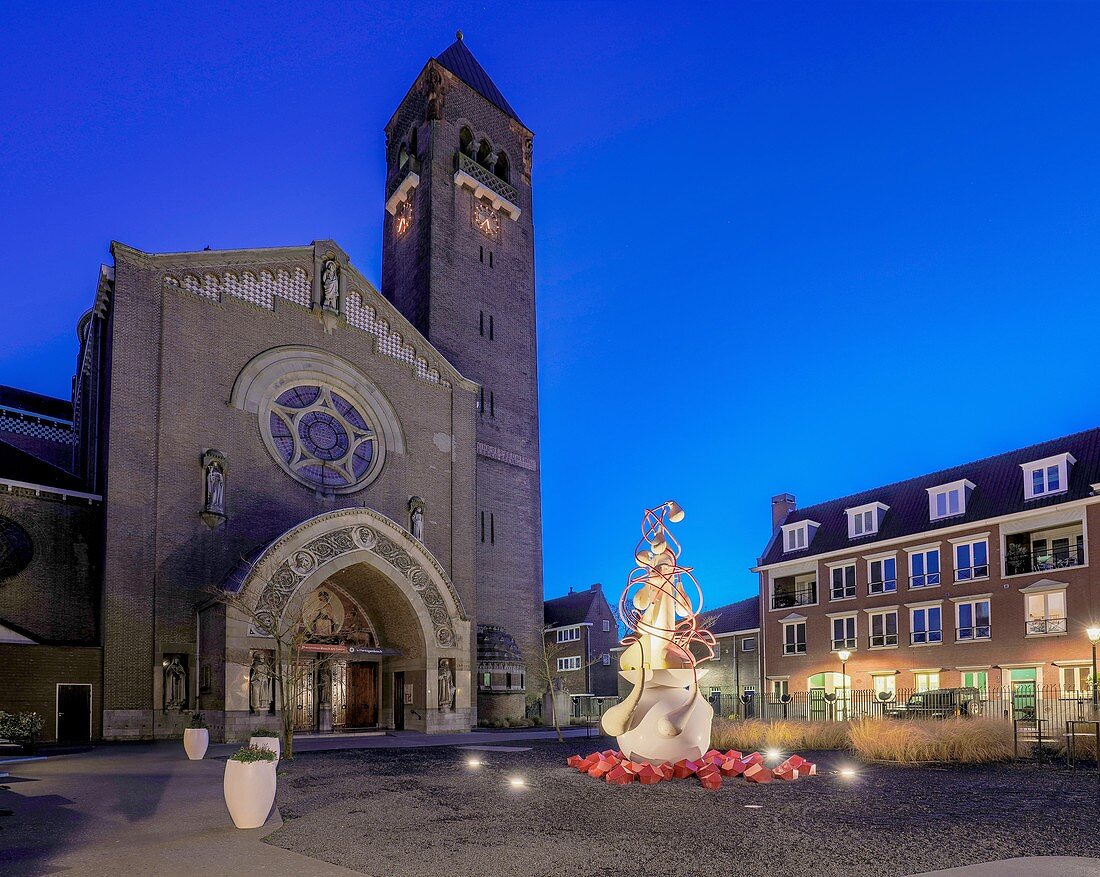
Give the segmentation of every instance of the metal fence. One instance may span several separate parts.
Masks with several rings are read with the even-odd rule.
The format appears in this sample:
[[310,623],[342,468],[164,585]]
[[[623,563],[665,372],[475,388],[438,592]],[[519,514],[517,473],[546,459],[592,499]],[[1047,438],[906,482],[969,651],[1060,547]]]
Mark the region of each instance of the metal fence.
[[940,719],[955,715],[1027,722],[1041,719],[1046,725],[1059,727],[1070,721],[1095,718],[1092,693],[1067,691],[1058,686],[1036,686],[1027,682],[998,688],[963,688],[921,692],[901,689],[888,693],[865,690],[795,692],[782,697],[745,692],[739,695],[712,690],[707,697],[717,714],[728,718],[757,718],[765,720],[840,721],[865,717],[922,718]]

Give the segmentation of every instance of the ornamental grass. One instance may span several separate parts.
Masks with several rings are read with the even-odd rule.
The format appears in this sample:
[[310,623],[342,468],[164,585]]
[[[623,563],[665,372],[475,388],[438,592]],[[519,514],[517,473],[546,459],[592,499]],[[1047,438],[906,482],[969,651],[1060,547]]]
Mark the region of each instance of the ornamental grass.
[[745,752],[768,749],[775,749],[785,752],[796,752],[800,750],[831,750],[847,748],[848,744],[846,729],[843,723],[783,721],[767,722],[753,719],[739,720],[715,718],[712,734],[712,746],[719,749],[733,749]]

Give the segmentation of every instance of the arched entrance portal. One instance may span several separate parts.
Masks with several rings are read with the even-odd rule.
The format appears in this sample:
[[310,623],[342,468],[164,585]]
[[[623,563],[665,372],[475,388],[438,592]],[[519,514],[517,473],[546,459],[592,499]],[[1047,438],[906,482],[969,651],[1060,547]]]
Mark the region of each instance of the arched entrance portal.
[[[237,593],[259,618],[278,618],[280,629],[294,628],[296,640],[291,703],[297,727],[325,730],[341,727],[409,728],[430,733],[469,730],[471,719],[471,627],[458,595],[441,566],[422,544],[390,519],[366,508],[349,508],[323,514],[299,524],[243,561],[225,581],[224,588]],[[262,685],[264,668],[273,662],[272,643],[246,615],[230,607],[226,613],[226,733],[271,723],[270,712],[283,707],[274,691]]]

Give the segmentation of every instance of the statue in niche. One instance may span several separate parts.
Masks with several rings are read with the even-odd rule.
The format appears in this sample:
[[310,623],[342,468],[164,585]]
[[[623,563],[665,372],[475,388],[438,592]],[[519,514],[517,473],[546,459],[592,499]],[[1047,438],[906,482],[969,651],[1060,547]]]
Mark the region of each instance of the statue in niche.
[[217,514],[224,514],[225,507],[224,502],[224,475],[219,464],[215,462],[210,462],[207,467],[206,476],[206,489],[205,510]]
[[270,711],[272,707],[273,688],[271,668],[262,652],[257,651],[253,653],[250,669],[249,687],[250,703],[250,711],[257,713]]
[[479,150],[481,141],[474,137],[467,145],[466,152],[469,157],[476,160],[476,157]]
[[318,703],[321,708],[328,708],[332,704],[331,691],[333,683],[331,668],[327,664],[320,667],[318,673]]
[[442,121],[445,99],[445,91],[443,87],[443,78],[439,71],[433,66],[429,71],[427,79],[427,107],[426,118],[430,121]]
[[164,667],[163,677],[164,699],[164,710],[183,709],[187,706],[186,681],[186,671],[182,664],[178,655],[173,655]]
[[527,138],[524,142],[523,149],[523,158],[524,170],[529,176],[531,172],[533,157],[533,141],[531,138]]
[[322,308],[336,312],[339,308],[339,291],[338,268],[336,260],[330,259],[324,263],[322,274]]
[[439,710],[454,711],[457,691],[455,680],[454,658],[440,658],[438,668],[438,706]]
[[498,153],[491,149],[490,150],[486,157],[484,165],[491,172],[495,173],[495,171]]
[[419,541],[423,542],[423,508],[418,505],[413,507],[410,517],[410,531],[414,538]]
[[303,607],[303,620],[311,634],[316,637],[333,637],[344,625],[345,614],[342,602],[326,588],[320,588],[308,597]]

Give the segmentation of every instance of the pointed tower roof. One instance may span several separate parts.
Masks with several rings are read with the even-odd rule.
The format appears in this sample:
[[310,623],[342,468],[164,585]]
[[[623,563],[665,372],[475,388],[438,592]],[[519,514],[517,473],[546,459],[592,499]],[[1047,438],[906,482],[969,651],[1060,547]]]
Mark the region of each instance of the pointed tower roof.
[[445,68],[457,76],[488,100],[516,121],[520,121],[518,116],[488,74],[465,45],[462,32],[458,31],[456,40],[441,54],[435,60]]

